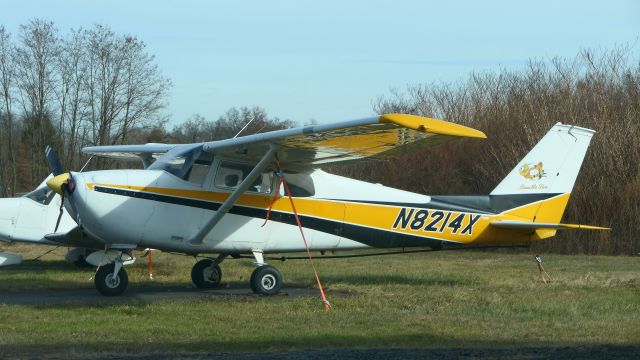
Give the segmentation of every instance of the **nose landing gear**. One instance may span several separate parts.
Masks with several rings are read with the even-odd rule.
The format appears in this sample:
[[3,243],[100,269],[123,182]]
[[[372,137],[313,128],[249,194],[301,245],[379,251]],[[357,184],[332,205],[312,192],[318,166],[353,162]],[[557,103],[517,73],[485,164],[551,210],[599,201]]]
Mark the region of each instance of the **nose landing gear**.
[[128,285],[128,276],[123,266],[121,256],[118,256],[113,263],[106,264],[100,267],[96,273],[94,279],[94,283],[98,292],[104,296],[116,296],[122,294],[126,289]]

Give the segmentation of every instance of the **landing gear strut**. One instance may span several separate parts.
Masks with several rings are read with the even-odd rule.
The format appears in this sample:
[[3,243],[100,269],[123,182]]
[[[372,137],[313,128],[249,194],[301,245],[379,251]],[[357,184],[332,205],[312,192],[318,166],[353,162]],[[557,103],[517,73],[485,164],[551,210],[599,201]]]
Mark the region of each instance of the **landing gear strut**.
[[283,278],[281,273],[274,267],[266,264],[261,250],[256,249],[252,251],[256,261],[255,263],[257,267],[253,272],[250,279],[250,287],[254,293],[264,295],[274,295],[280,292],[283,285]]
[[123,266],[121,256],[118,256],[113,263],[102,265],[96,273],[94,280],[95,286],[99,293],[105,296],[116,296],[122,294],[126,289],[128,285],[128,276]]

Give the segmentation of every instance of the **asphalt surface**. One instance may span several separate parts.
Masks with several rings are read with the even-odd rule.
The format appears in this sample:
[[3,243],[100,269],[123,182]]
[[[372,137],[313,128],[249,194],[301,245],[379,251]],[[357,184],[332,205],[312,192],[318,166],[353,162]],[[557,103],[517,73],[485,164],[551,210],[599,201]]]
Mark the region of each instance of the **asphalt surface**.
[[640,350],[640,346],[624,346],[603,345],[599,346],[543,347],[477,348],[447,348],[425,349],[416,348],[390,349],[320,349],[279,352],[245,353],[236,354],[224,353],[189,354],[173,354],[137,357],[103,357],[97,358],[106,360],[143,359],[191,359],[248,360],[266,359],[271,360],[287,360],[294,359],[317,360],[357,359],[368,360],[413,359],[565,359],[637,359]]
[[[0,293],[0,304],[13,305],[29,305],[33,306],[44,305],[126,303],[133,300],[148,303],[163,301],[194,299],[205,299],[230,297],[235,298],[258,297],[262,296],[254,294],[248,286],[236,285],[231,284],[215,289],[198,289],[192,286],[164,286],[130,287],[120,296],[112,297],[103,297],[94,288],[80,289],[9,292]],[[285,286],[280,294],[271,297],[275,299],[291,299],[305,297],[319,297],[318,290],[304,287],[289,287]],[[345,295],[333,291],[331,295]]]
[[503,347],[495,348],[490,347],[430,348],[418,348],[340,349],[315,349],[275,352],[257,352],[235,353],[212,352],[208,353],[166,353],[144,354],[106,354],[96,355],[50,354],[40,357],[26,357],[16,353],[0,353],[0,359],[20,359],[31,358],[38,359],[43,358],[51,360],[63,359],[124,360],[131,359],[154,360],[184,359],[194,360],[207,359],[230,360],[255,360],[259,359],[288,360],[296,359],[317,360],[359,359],[366,360],[423,359],[525,359],[529,360],[538,359],[637,359],[640,352],[640,345],[627,346],[619,345],[598,345],[594,346]]

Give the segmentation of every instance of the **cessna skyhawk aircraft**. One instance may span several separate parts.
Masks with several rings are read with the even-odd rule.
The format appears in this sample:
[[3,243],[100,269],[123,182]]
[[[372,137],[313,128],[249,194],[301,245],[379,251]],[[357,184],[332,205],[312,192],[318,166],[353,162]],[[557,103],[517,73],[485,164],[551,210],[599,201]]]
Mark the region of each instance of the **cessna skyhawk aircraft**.
[[[322,165],[373,158],[383,159],[416,146],[434,145],[457,137],[486,138],[481,131],[445,121],[403,114],[388,114],[374,117],[323,125],[315,125],[195,144],[171,145],[156,144],[88,147],[82,150],[87,154],[114,158],[139,157],[146,169],[64,173],[54,154],[48,148],[47,157],[56,177],[47,184],[65,198],[64,206],[79,225],[69,232],[47,235],[49,240],[61,243],[84,240],[103,243],[102,255],[105,259],[94,277],[97,290],[104,295],[119,295],[128,285],[127,275],[122,266],[122,255],[140,247],[189,254],[219,254],[216,258],[200,260],[192,269],[192,281],[199,288],[216,287],[221,281],[220,263],[227,257],[252,254],[258,267],[251,276],[250,285],[255,293],[276,294],[282,286],[282,276],[277,269],[265,263],[263,254],[305,251],[305,241],[311,250],[338,250],[368,248],[423,247],[439,248],[444,245],[522,244],[555,236],[556,230],[594,227],[559,223],[594,131],[558,123],[543,138],[488,196],[427,196],[329,174],[319,169]],[[307,240],[303,241],[295,218],[300,219]],[[287,190],[280,188],[279,177],[284,177]]]

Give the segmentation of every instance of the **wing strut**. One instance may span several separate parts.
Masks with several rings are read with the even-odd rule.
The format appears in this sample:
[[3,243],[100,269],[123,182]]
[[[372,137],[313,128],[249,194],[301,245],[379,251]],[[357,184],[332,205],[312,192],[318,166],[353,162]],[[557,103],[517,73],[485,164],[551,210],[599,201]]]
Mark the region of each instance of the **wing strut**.
[[267,167],[273,159],[278,149],[278,146],[274,144],[270,144],[269,150],[252,170],[248,175],[223,203],[213,216],[199,231],[189,242],[194,245],[198,245],[203,243],[204,238],[223,217],[233,206],[238,199],[253,183]]

